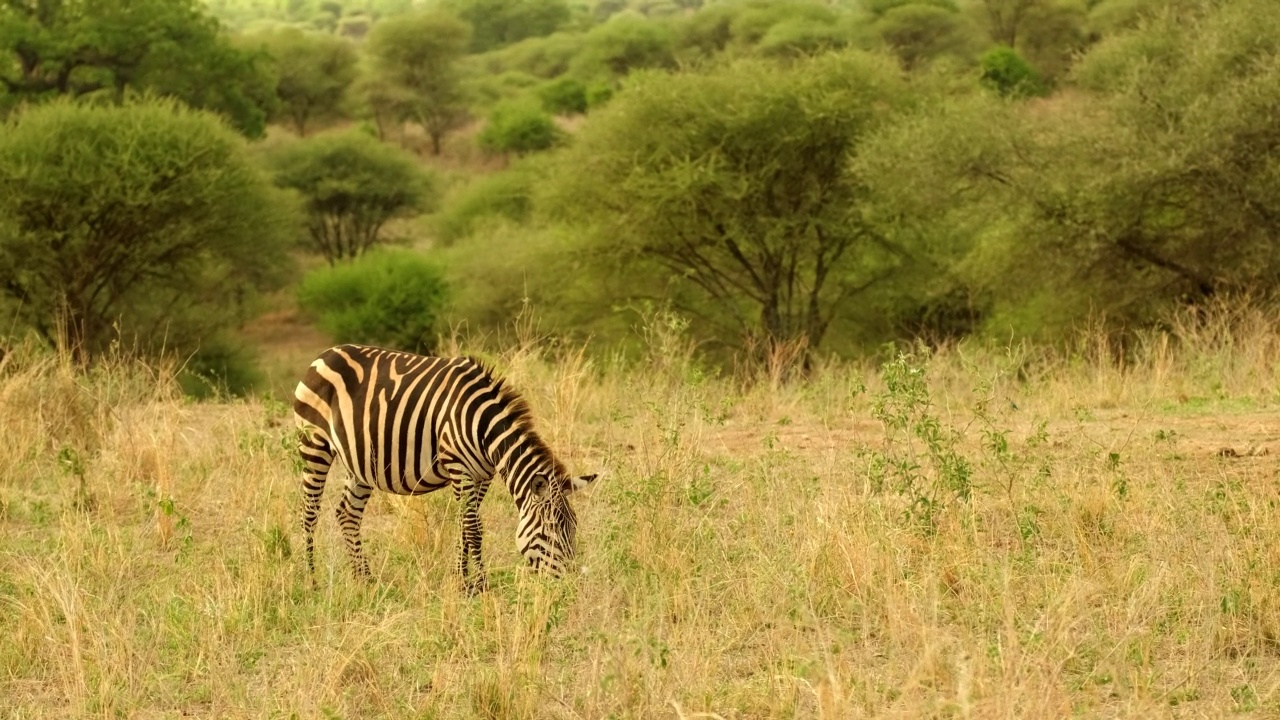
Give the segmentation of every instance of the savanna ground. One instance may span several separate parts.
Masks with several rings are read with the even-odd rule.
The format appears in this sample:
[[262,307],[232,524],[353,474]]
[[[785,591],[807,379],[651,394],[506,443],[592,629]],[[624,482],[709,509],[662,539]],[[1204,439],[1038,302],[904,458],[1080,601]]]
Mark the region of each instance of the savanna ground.
[[543,434],[574,471],[606,470],[596,487],[577,498],[581,573],[559,582],[528,574],[514,549],[514,508],[498,485],[484,507],[491,590],[475,600],[463,596],[455,573],[456,507],[447,493],[414,500],[375,494],[364,527],[377,582],[364,587],[351,579],[331,511],[320,524],[318,588],[305,580],[296,520],[298,482],[287,405],[272,399],[194,403],[179,396],[167,373],[120,360],[81,376],[56,357],[23,350],[6,357],[0,374],[0,715],[5,717],[684,718],[849,717],[1266,716],[1280,713],[1280,479],[1276,421],[1280,341],[1271,316],[1239,314],[1141,342],[1123,367],[1103,341],[1064,357],[1023,349],[945,348],[875,365],[833,364],[802,380],[701,371],[678,336],[652,332],[650,360],[630,366],[526,341],[492,357],[532,403]]

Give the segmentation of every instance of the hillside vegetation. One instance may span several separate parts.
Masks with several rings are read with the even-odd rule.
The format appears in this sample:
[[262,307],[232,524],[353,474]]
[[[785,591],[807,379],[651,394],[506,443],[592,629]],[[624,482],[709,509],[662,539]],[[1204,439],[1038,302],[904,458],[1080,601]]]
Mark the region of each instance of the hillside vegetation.
[[[1052,344],[1081,327],[1099,325],[1128,345],[1139,332],[1166,327],[1170,313],[1235,297],[1268,302],[1280,277],[1273,246],[1280,201],[1275,117],[1280,88],[1280,6],[1268,0],[774,0],[568,3],[564,0],[317,0],[93,4],[84,11],[43,1],[0,4],[0,43],[12,62],[0,65],[0,111],[8,114],[0,158],[0,307],[13,342],[33,332],[53,344],[61,333],[89,357],[115,344],[187,363],[185,386],[243,393],[263,386],[253,357],[275,362],[274,348],[246,346],[244,327],[266,310],[320,327],[340,327],[323,309],[294,302],[318,255],[378,284],[396,285],[378,248],[397,243],[426,256],[441,276],[418,293],[369,286],[368,296],[399,298],[380,323],[413,312],[411,346],[428,347],[452,328],[497,335],[530,306],[550,333],[598,353],[639,351],[631,327],[656,311],[682,316],[702,355],[723,366],[759,361],[779,346],[803,347],[808,359],[877,357],[886,346],[974,339]],[[240,131],[227,162],[253,161],[276,188],[245,180],[274,218],[218,228],[227,197],[192,187],[176,194],[189,206],[179,213],[165,167],[193,162],[194,137],[217,123]],[[235,297],[221,296],[157,243],[181,218],[191,238],[174,256],[204,259]],[[113,105],[149,143],[101,153],[91,127],[107,133]],[[68,166],[97,181],[91,194],[59,178]],[[223,261],[224,246],[259,248],[260,256]]]

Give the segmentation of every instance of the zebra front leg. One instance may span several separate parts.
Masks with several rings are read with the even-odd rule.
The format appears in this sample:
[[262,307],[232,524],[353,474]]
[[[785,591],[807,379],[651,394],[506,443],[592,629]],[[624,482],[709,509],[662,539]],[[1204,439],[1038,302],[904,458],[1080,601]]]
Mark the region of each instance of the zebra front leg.
[[360,532],[360,528],[365,507],[373,489],[370,485],[352,478],[346,484],[342,498],[338,505],[336,512],[354,572],[358,579],[367,581],[371,579],[371,575],[368,562],[363,553]]
[[461,514],[460,551],[457,565],[464,591],[469,595],[473,596],[486,590],[487,586],[481,555],[482,534],[483,530],[479,514],[480,496],[475,485],[468,478],[454,483],[455,496],[463,505]]

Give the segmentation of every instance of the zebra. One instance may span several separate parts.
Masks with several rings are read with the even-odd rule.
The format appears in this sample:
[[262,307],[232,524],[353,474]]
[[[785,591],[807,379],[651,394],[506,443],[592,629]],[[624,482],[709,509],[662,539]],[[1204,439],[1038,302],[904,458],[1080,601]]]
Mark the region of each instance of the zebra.
[[374,489],[402,495],[423,495],[450,485],[462,505],[461,544],[457,564],[464,590],[473,595],[487,588],[481,554],[483,528],[478,511],[494,475],[500,473],[518,509],[517,548],[533,568],[559,578],[574,556],[577,518],[566,497],[594,482],[596,475],[572,476],[536,433],[527,401],[474,357],[441,358],[350,344],[329,348],[312,363],[295,390],[294,408],[302,463],[303,525],[308,573],[314,583],[314,533],[326,478],[337,461],[348,470],[348,479],[336,511],[353,571],[360,580],[372,577],[361,546],[360,527],[366,503]]

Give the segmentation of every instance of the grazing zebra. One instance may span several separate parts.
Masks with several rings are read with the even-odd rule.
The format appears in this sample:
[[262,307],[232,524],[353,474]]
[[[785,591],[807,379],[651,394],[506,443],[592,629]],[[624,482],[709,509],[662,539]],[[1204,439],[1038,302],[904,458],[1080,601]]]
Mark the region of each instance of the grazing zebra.
[[451,484],[463,507],[458,568],[465,589],[471,593],[485,590],[485,577],[481,558],[482,528],[478,509],[496,472],[502,475],[519,511],[516,546],[533,567],[560,577],[575,552],[576,517],[566,497],[595,480],[595,475],[572,477],[534,431],[530,409],[521,397],[474,358],[437,358],[356,345],[343,345],[326,350],[312,364],[295,390],[294,412],[300,435],[299,449],[303,463],[304,529],[308,570],[314,578],[314,532],[327,473],[339,461],[350,473],[336,512],[355,574],[365,580],[371,575],[361,547],[360,526],[366,503],[374,489],[404,495],[421,495]]

